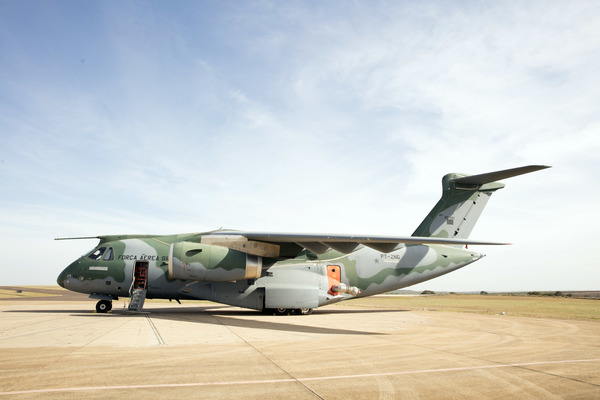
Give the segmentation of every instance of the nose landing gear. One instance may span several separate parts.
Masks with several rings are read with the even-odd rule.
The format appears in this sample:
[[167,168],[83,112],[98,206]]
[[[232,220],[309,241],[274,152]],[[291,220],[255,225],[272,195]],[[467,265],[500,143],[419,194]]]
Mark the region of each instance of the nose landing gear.
[[109,312],[112,308],[112,301],[106,300],[100,300],[96,305],[96,309],[97,313],[105,313]]

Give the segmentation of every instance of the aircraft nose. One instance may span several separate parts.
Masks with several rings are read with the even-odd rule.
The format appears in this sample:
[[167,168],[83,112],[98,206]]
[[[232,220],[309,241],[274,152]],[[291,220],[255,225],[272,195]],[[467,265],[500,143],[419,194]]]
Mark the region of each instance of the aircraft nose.
[[70,276],[73,269],[78,265],[79,261],[77,260],[72,263],[68,266],[58,275],[57,280],[58,285],[66,289],[65,284],[66,282]]
[[64,282],[67,274],[66,273],[66,269],[62,271],[57,278],[57,281],[58,285],[64,288]]

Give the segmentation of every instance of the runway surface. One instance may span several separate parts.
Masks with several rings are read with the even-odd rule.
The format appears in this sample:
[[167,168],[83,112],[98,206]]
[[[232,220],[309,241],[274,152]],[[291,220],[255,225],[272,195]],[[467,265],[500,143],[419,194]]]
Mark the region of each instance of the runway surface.
[[185,304],[153,303],[146,306],[148,313],[128,314],[122,309],[124,302],[115,302],[111,314],[95,314],[93,301],[19,301],[5,300],[0,302],[0,398],[20,399],[55,398],[217,398],[374,399],[479,399],[483,398],[556,399],[600,399],[600,322],[556,320],[424,311],[403,311],[400,302],[398,309],[368,309],[342,305],[325,307],[308,316],[268,316],[252,311],[209,303]]

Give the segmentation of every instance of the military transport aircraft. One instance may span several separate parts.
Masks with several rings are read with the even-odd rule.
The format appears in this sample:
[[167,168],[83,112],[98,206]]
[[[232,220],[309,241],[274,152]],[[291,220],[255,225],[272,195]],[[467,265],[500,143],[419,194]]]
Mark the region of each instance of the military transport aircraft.
[[104,314],[112,309],[112,301],[122,297],[131,297],[129,311],[141,311],[146,298],[206,300],[277,314],[310,314],[314,308],[349,299],[377,294],[413,285],[446,274],[480,259],[485,255],[470,250],[467,245],[490,245],[509,244],[468,240],[469,235],[492,193],[504,187],[500,180],[550,167],[533,165],[477,175],[447,174],[442,179],[442,197],[411,236],[381,236],[334,234],[306,234],[236,231],[223,229],[201,233],[166,235],[110,235],[85,238],[100,240],[98,245],[89,253],[76,260],[61,272],[57,280],[59,285],[69,290],[90,294],[91,298],[99,299],[95,309]]

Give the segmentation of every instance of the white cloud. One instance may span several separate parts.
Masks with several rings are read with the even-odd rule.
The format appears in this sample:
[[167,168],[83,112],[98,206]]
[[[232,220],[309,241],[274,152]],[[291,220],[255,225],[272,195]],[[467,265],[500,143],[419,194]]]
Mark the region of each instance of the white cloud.
[[[514,271],[506,259],[528,260],[543,286],[560,282],[560,258],[546,254],[545,246],[559,247],[566,231],[591,237],[598,222],[593,203],[600,193],[592,183],[598,179],[599,124],[596,110],[600,100],[597,84],[599,8],[595,2],[506,4],[502,3],[449,4],[445,2],[266,3],[199,7],[130,4],[127,8],[105,5],[86,37],[95,44],[80,63],[81,44],[55,41],[67,57],[50,60],[53,73],[48,73],[31,42],[21,42],[23,35],[4,35],[0,45],[9,51],[0,59],[14,74],[1,87],[8,96],[0,102],[0,126],[4,147],[0,172],[7,191],[0,205],[11,214],[1,219],[10,227],[35,240],[61,234],[84,235],[144,230],[161,233],[228,227],[252,229],[410,234],[440,196],[440,177],[448,171],[476,173],[534,163],[554,165],[555,169],[509,181],[506,189],[495,195],[474,233],[480,239],[521,241],[515,248],[490,250],[490,257],[458,273],[449,290],[478,288],[492,269],[498,286],[508,285]],[[589,264],[590,252],[578,252],[577,265]],[[23,251],[7,229],[1,236]],[[68,64],[70,51],[78,65]],[[19,48],[19,58],[9,57]]]

